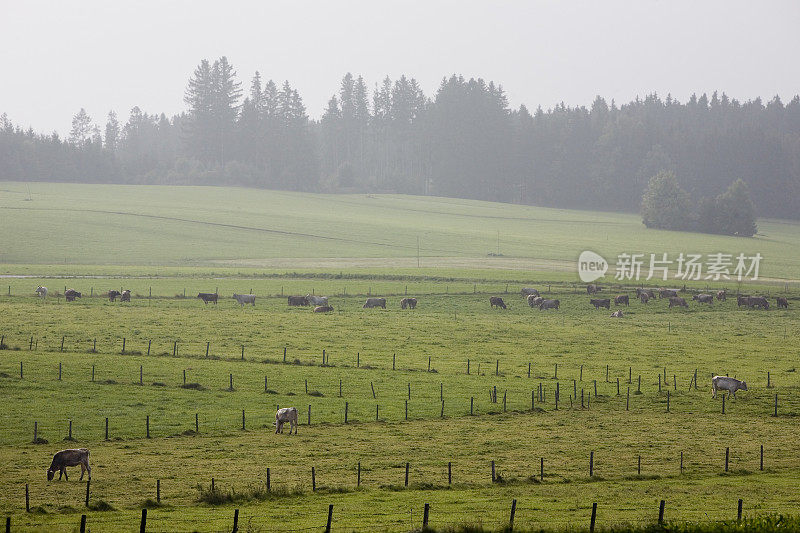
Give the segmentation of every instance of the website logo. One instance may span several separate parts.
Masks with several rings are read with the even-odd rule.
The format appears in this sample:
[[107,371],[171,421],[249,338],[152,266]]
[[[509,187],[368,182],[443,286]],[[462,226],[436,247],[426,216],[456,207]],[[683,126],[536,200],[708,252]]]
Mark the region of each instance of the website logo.
[[609,266],[607,261],[603,257],[596,253],[591,251],[583,251],[578,258],[578,271],[580,279],[584,282],[589,283],[603,277],[607,271]]

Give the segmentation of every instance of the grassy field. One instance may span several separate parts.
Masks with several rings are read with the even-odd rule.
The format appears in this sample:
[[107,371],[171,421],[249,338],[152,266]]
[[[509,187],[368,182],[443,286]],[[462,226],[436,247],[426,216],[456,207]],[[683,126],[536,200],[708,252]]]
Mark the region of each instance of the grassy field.
[[[633,302],[621,320],[593,307],[571,268],[578,251],[587,248],[611,255],[623,251],[761,251],[766,277],[798,279],[797,226],[775,221],[761,223],[763,236],[741,239],[644,230],[634,216],[564,211],[430,198],[308,195],[237,189],[88,186],[31,184],[31,202],[24,184],[3,184],[1,188],[0,284],[0,398],[1,516],[11,516],[15,530],[75,532],[84,512],[92,531],[136,530],[142,507],[149,507],[148,531],[230,531],[235,508],[243,531],[323,530],[329,504],[334,504],[334,531],[407,531],[420,528],[424,503],[431,504],[430,526],[440,530],[465,524],[494,531],[506,527],[512,499],[517,499],[515,529],[587,529],[593,501],[598,503],[598,528],[653,524],[663,498],[668,522],[706,524],[735,518],[737,499],[743,498],[745,518],[777,513],[800,515],[800,443],[800,378],[797,374],[800,290],[795,282],[687,283],[688,292],[721,288],[789,298],[789,310],[737,308],[736,300],[669,310],[665,301]],[[69,481],[47,483],[44,472],[55,450],[90,447],[93,472],[88,513],[84,505],[86,485],[71,468]],[[726,374],[747,380],[750,389],[727,401],[710,398],[710,375]],[[335,312],[323,314],[286,306],[287,294],[329,294]],[[273,434],[275,406],[297,406],[301,425],[297,436]],[[534,286],[562,302],[560,311],[531,310],[519,293],[521,286]],[[132,303],[112,303],[101,296],[111,288],[133,290]],[[387,296],[388,309],[361,309],[366,295]],[[257,306],[240,308],[230,294],[254,292]],[[420,300],[417,310],[400,310],[398,300],[407,294]],[[219,290],[219,305],[205,305],[194,295]],[[85,294],[70,304],[59,295],[67,285]],[[43,303],[32,294],[37,284],[47,285],[52,295]],[[489,309],[488,296],[503,296],[507,310]],[[605,298],[633,289],[605,284]],[[502,257],[488,257],[500,230]],[[416,268],[416,235],[421,235],[422,267]],[[25,513],[25,484],[29,487],[31,513]],[[161,484],[161,505],[154,502],[157,479]]]
[[[795,221],[759,220],[759,236],[750,239],[645,229],[637,215],[562,210],[454,199],[389,195],[324,195],[231,188],[50,184],[37,183],[27,184],[0,182],[0,209],[4,225],[0,237],[0,263],[37,264],[225,265],[284,268],[416,267],[418,238],[421,266],[572,270],[580,251],[592,249],[613,262],[618,253],[744,253],[751,255],[759,251],[764,257],[761,276],[795,279],[800,271],[800,227]],[[499,249],[503,257],[486,257]]]

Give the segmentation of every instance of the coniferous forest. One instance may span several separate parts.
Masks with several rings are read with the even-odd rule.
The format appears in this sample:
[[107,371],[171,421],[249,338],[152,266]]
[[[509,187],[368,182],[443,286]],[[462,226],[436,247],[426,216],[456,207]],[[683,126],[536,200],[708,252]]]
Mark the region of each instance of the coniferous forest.
[[434,94],[425,94],[415,79],[403,76],[370,84],[361,77],[345,74],[318,121],[309,118],[301,94],[287,82],[270,81],[257,72],[248,80],[241,80],[229,60],[200,61],[184,90],[185,111],[172,117],[134,107],[126,116],[91,117],[82,109],[74,116],[69,137],[40,133],[16,125],[4,113],[0,118],[0,180],[197,185],[231,185],[303,191],[336,192],[390,192],[458,197],[556,207],[638,212],[650,179],[662,172],[670,173],[703,215],[703,203],[715,198],[722,206],[731,185],[741,179],[749,192],[758,217],[800,218],[800,98],[739,101],[722,92],[694,95],[682,103],[668,95],[653,94],[623,104],[597,97],[589,107],[510,108],[501,84],[454,75],[443,78]]

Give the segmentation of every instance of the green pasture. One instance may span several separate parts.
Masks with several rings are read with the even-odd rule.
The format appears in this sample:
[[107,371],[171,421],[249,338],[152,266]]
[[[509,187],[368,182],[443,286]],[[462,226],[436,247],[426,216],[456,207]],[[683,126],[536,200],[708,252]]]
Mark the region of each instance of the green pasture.
[[[110,503],[115,511],[90,511],[90,523],[103,531],[136,527],[140,508],[155,496],[155,480],[161,479],[164,506],[150,509],[153,530],[219,530],[229,527],[234,506],[254,531],[323,526],[328,503],[336,505],[335,522],[343,529],[404,531],[420,525],[422,503],[432,503],[434,528],[472,522],[497,530],[506,521],[511,499],[518,499],[518,527],[585,527],[592,501],[599,501],[599,525],[646,523],[655,517],[659,498],[669,500],[667,519],[701,521],[729,519],[740,496],[750,516],[772,512],[797,513],[798,443],[797,297],[789,291],[790,310],[746,310],[731,301],[669,310],[665,300],[632,304],[621,321],[589,306],[587,294],[569,285],[552,285],[550,295],[562,301],[560,312],[531,310],[512,284],[506,295],[504,279],[479,283],[408,280],[319,278],[171,278],[102,280],[111,286],[154,283],[154,297],[113,304],[98,295],[70,303],[50,297],[45,303],[22,291],[33,279],[13,280],[12,295],[0,295],[6,350],[0,352],[0,386],[6,407],[0,415],[0,454],[11,467],[3,479],[12,489],[0,500],[0,511],[33,528],[73,530],[82,511],[85,483],[46,483],[43,472],[53,451],[68,446],[89,446],[93,461],[92,498]],[[257,306],[241,308],[227,296],[216,306],[172,295],[184,283],[190,295],[215,282],[222,295],[256,286]],[[277,289],[283,283],[284,292],[330,294],[334,313],[317,315],[308,308],[289,308]],[[710,398],[710,374],[728,374],[747,380],[750,390],[725,403]],[[300,435],[273,435],[272,419],[277,405],[299,407]],[[387,310],[360,308],[371,285],[391,294]],[[233,490],[234,501],[217,505],[200,502],[199,484],[207,489],[212,476],[224,501]],[[416,311],[398,309],[406,283],[420,301]],[[28,482],[38,513],[24,514],[24,484]],[[488,294],[504,296],[508,310],[489,309]],[[274,495],[264,495],[266,468],[271,468]],[[490,464],[494,459],[502,483],[491,483]],[[315,467],[319,491],[311,491],[310,466]],[[410,462],[410,487],[404,488],[404,463]],[[723,474],[725,448],[730,448],[730,472]],[[362,486],[355,487],[357,463],[362,462]],[[741,287],[774,294],[781,287]],[[594,451],[594,477],[588,477],[589,452]],[[46,444],[32,445],[34,425]],[[541,458],[545,458],[545,481],[537,480]],[[447,485],[447,462],[453,464],[453,486]],[[765,471],[760,471],[760,445],[765,447]],[[778,418],[773,416],[775,392],[780,400]],[[70,420],[75,441],[65,443]],[[688,386],[696,370],[699,388]],[[105,417],[109,418],[109,440],[105,441]],[[353,289],[336,291],[344,281]]]
[[[679,253],[763,254],[761,276],[795,279],[800,268],[800,233],[797,222],[760,219],[758,236],[751,239],[645,229],[637,215],[564,210],[455,199],[393,195],[327,195],[233,188],[54,184],[0,182],[0,263],[54,265],[202,265],[294,268],[307,267],[417,267],[418,243],[421,267],[538,269],[573,272],[573,264],[580,252],[590,248],[613,263],[619,253],[668,253],[674,258]],[[498,251],[498,237],[500,257],[486,257]]]

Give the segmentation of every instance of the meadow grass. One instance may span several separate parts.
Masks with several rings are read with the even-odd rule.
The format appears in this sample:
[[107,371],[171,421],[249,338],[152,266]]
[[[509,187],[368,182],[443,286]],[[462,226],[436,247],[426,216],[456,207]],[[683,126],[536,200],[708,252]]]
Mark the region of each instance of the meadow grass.
[[[751,239],[645,229],[638,215],[566,210],[455,199],[393,195],[330,195],[216,187],[183,187],[30,183],[30,202],[26,183],[0,183],[0,209],[4,225],[0,237],[0,263],[48,264],[233,265],[294,267],[301,266],[340,265],[346,269],[357,265],[416,267],[418,237],[422,266],[459,265],[459,261],[471,268],[530,268],[570,270],[581,250],[592,249],[613,262],[619,253],[669,253],[674,258],[679,253],[761,253],[764,257],[761,276],[796,279],[800,266],[798,223],[779,220],[759,220],[759,235]],[[498,251],[498,235],[501,257],[486,257]]]

